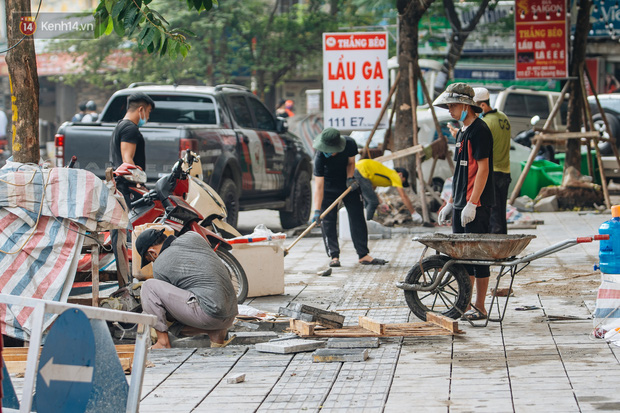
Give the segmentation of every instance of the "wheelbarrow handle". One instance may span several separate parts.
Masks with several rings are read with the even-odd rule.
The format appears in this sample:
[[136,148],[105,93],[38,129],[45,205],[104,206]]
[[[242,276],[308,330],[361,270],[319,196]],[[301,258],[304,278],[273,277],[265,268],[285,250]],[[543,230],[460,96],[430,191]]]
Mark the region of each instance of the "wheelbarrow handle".
[[576,240],[577,243],[586,243],[594,241],[609,240],[609,234],[601,234],[597,235],[584,237],[578,237]]

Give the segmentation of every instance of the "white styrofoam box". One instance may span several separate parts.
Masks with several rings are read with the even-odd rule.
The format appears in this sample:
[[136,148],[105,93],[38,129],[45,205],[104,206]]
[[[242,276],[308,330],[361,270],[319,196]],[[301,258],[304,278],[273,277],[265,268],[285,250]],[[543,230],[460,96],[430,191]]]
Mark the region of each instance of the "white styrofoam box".
[[233,244],[232,254],[240,263],[245,271],[248,282],[248,297],[257,297],[271,295],[278,295],[284,293],[284,251],[280,246],[261,242],[241,244]]

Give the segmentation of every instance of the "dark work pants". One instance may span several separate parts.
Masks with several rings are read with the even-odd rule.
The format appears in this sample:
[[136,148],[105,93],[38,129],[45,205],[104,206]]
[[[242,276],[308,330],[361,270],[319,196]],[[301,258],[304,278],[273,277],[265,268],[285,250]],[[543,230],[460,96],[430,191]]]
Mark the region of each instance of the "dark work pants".
[[[454,234],[461,233],[482,234],[489,233],[490,207],[480,206],[476,208],[476,215],[475,219],[464,227],[461,225],[461,217],[462,209],[454,208],[453,213],[452,221]],[[485,278],[490,276],[489,266],[477,265],[464,265],[469,275],[478,278]]]
[[376,210],[379,204],[379,200],[371,181],[365,178],[355,169],[354,176],[359,184],[364,202],[366,211],[366,219],[370,221],[373,219]]
[[509,186],[511,182],[510,174],[499,172],[493,172],[495,197],[495,202],[493,207],[491,207],[490,222],[490,233],[497,234],[507,234],[506,207]]
[[[368,246],[368,232],[364,215],[364,211],[361,191],[358,189],[348,194],[343,200],[348,213],[349,223],[353,245],[360,259],[369,253]],[[340,254],[337,226],[338,226],[338,208],[334,207],[325,217],[321,222],[322,232],[327,254],[332,258],[339,258]],[[321,207],[321,211],[327,209],[340,195],[340,193],[329,192],[325,191]]]

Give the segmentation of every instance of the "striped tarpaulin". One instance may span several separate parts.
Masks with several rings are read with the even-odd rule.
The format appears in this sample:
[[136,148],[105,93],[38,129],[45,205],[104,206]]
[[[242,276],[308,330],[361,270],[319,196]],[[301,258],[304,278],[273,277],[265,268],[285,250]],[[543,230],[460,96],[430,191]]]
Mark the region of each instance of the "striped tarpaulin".
[[598,290],[596,304],[596,308],[594,314],[594,324],[595,328],[602,328],[605,332],[616,327],[620,327],[620,274],[601,274],[602,282]]
[[[27,297],[66,302],[75,276],[85,232],[127,227],[128,219],[122,196],[113,194],[106,184],[90,172],[85,170],[61,168],[42,169],[35,165],[26,165],[12,162],[8,162],[0,171],[0,267],[0,289],[2,293]],[[28,307],[8,306],[0,304],[0,325],[2,334],[28,341],[32,325],[30,315],[34,309]],[[45,329],[53,322],[53,315],[46,315]]]

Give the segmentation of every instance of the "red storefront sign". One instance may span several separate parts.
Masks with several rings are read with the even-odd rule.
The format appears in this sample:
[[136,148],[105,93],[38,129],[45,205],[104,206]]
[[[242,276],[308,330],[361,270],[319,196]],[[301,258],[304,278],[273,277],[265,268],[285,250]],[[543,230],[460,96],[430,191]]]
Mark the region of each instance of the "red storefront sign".
[[568,30],[566,14],[566,2],[562,0],[515,0],[515,29],[516,47],[515,51],[516,79],[566,78],[568,74],[568,43],[567,38]]

